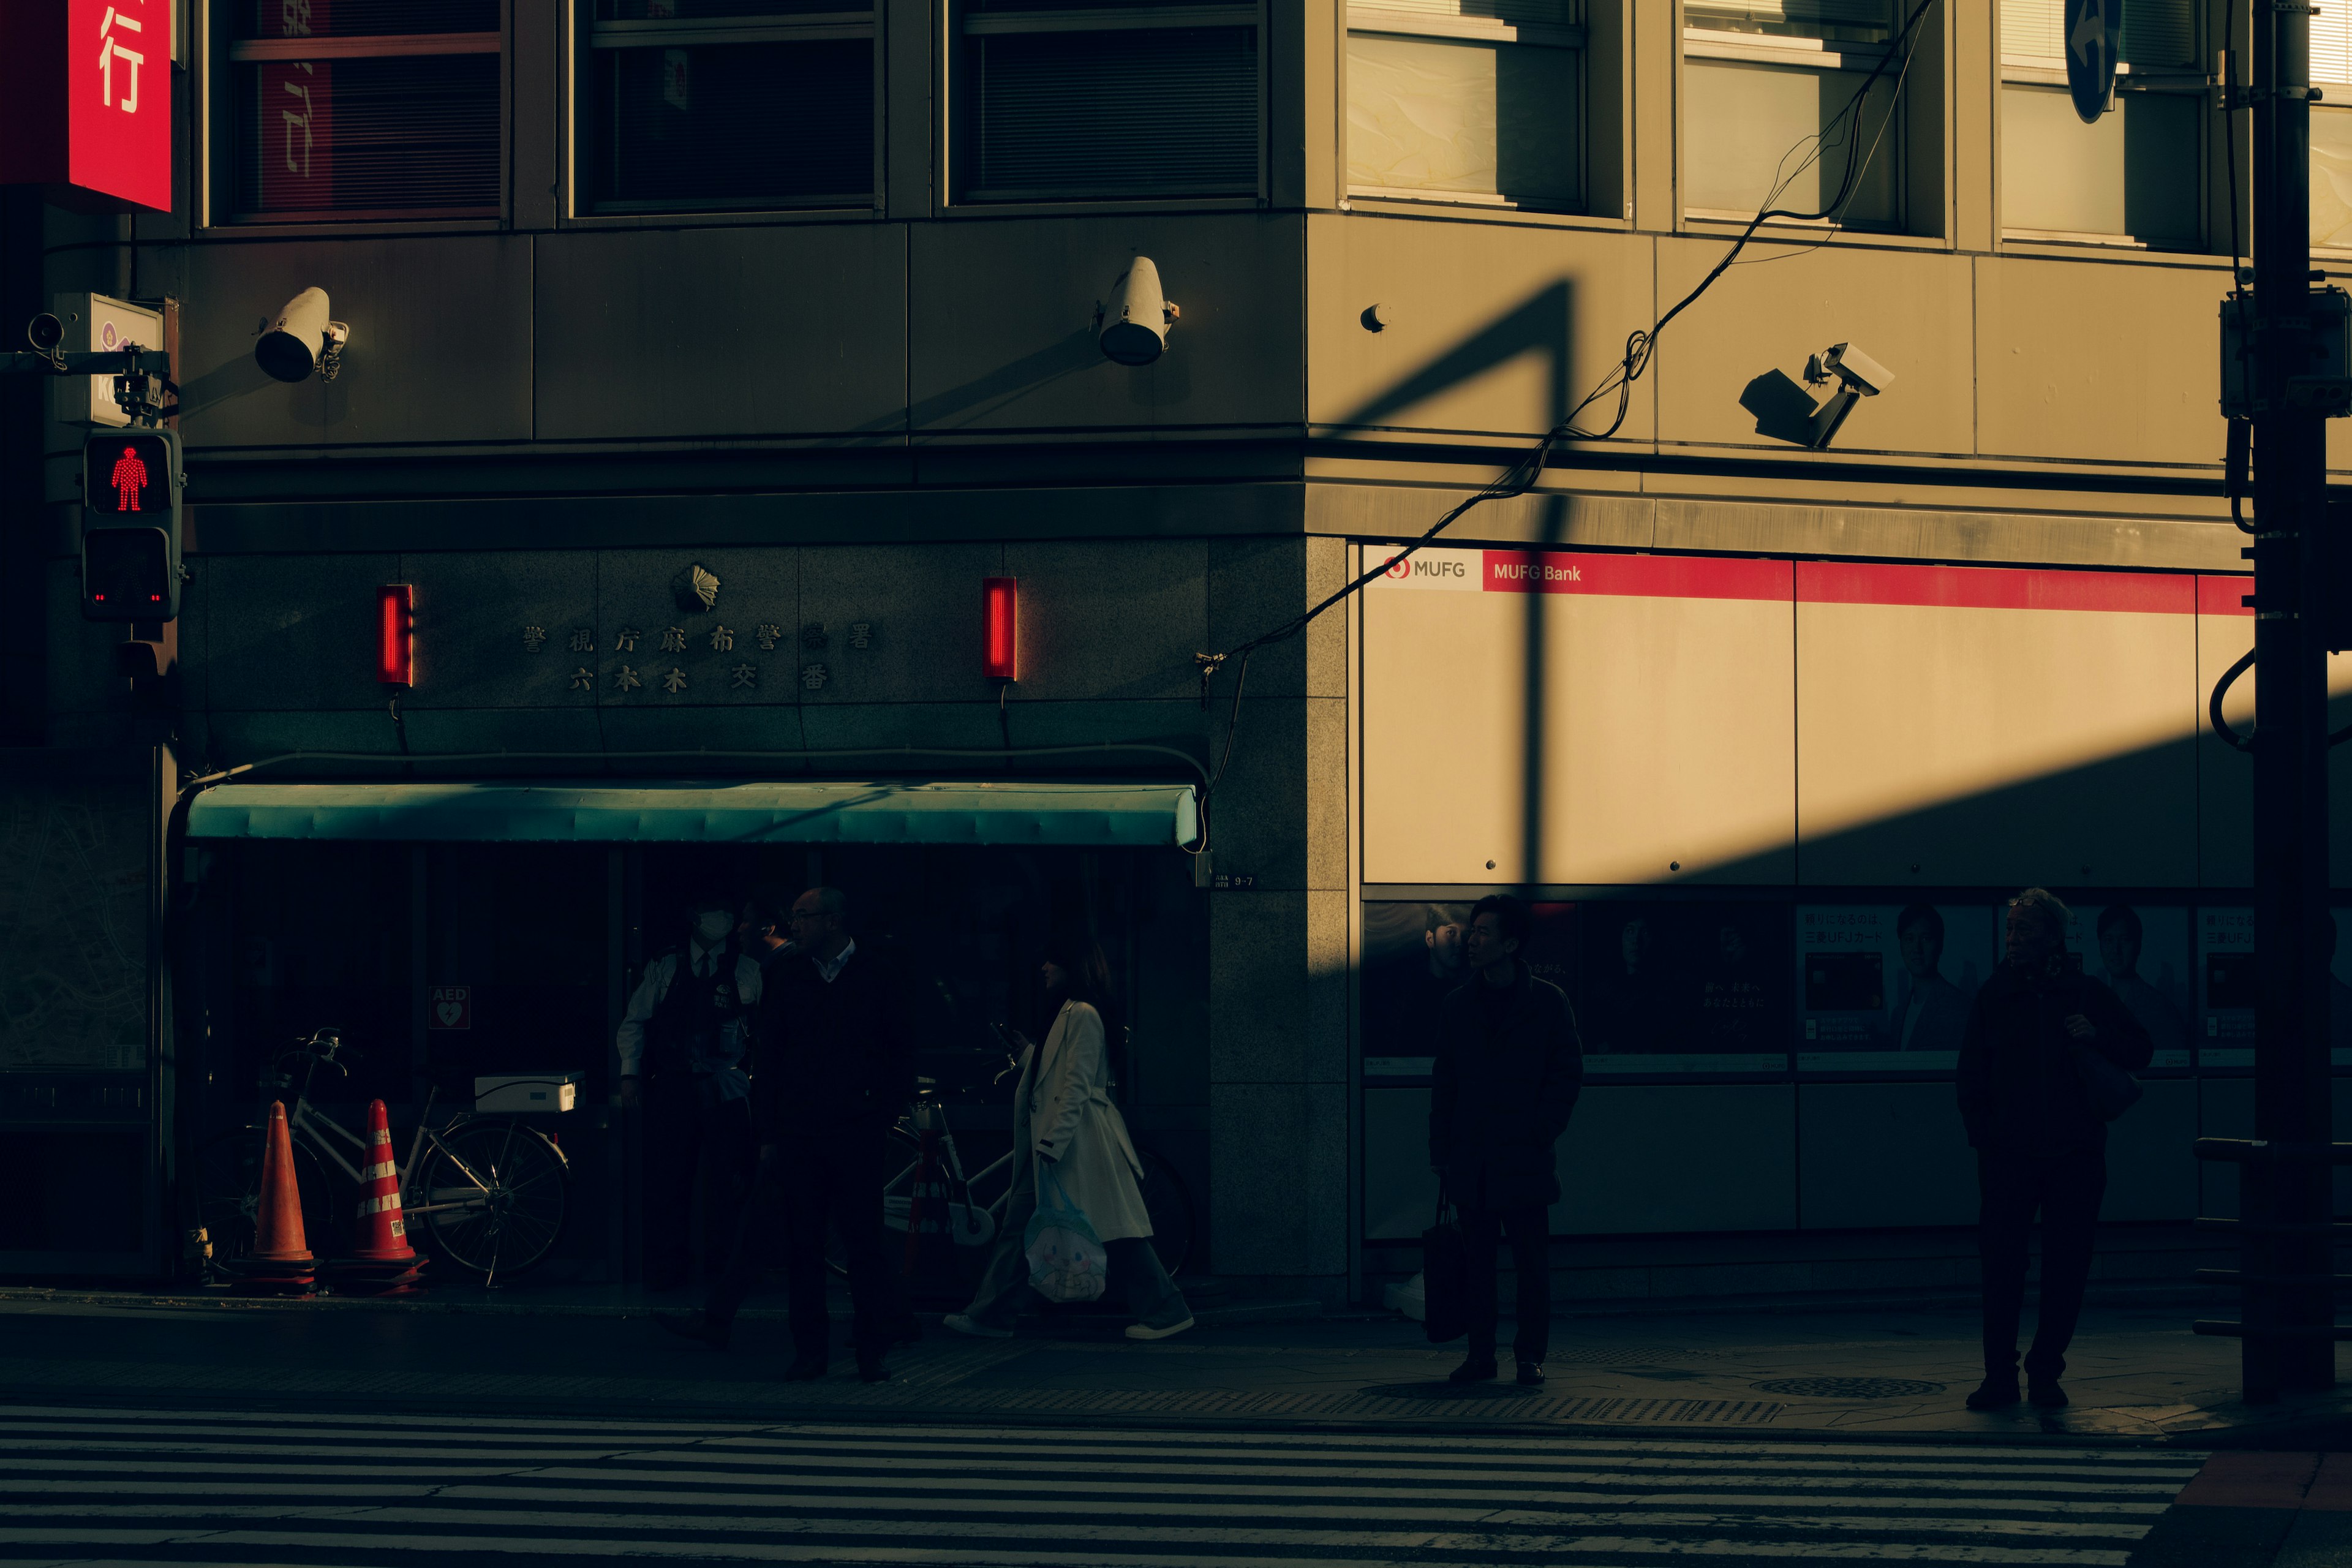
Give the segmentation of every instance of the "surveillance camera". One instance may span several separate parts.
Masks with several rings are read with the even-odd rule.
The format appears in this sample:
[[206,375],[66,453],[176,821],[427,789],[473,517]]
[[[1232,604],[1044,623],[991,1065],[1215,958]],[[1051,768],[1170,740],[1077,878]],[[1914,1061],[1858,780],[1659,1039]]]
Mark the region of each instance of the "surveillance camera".
[[1806,380],[1817,385],[1834,378],[1847,389],[1862,396],[1875,395],[1890,387],[1895,379],[1895,374],[1850,343],[1842,342],[1810,357]]
[[1137,256],[1125,274],[1115,283],[1108,309],[1098,311],[1099,346],[1104,355],[1115,363],[1134,367],[1154,363],[1165,350],[1168,329],[1181,317],[1179,307],[1164,299],[1156,265],[1150,258]]
[[32,317],[26,327],[27,340],[35,350],[45,354],[52,353],[60,345],[64,335],[64,323],[56,314],[42,312]]
[[347,324],[329,319],[329,297],[323,289],[312,286],[295,296],[262,331],[254,356],[263,372],[281,383],[299,384],[319,370],[323,380],[334,380],[342,349],[350,337]]

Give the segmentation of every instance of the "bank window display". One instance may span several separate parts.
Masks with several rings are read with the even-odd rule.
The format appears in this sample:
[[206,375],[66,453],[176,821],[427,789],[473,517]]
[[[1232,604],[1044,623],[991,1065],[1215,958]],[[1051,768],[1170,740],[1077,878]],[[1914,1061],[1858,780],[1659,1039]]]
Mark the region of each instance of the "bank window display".
[[1582,75],[1586,37],[1577,0],[1357,0],[1347,10],[1347,176],[1351,192],[1364,195],[1574,210],[1582,203]]
[[499,0],[247,0],[233,9],[226,49],[225,142],[229,160],[225,221],[258,222],[401,217],[495,216],[501,208],[502,25]]
[[2086,899],[2073,907],[2067,946],[2084,973],[2106,984],[2150,1037],[2153,1052],[2148,1072],[2186,1072],[2193,1067],[2194,967],[2190,955],[2190,910],[2185,907],[2140,904]]
[[[2254,1066],[2255,1016],[2259,990],[2252,909],[2247,907],[2200,908],[2197,938],[2200,1015],[2197,1062],[2200,1072],[2250,1073]],[[2330,1058],[2334,1068],[2352,1068],[2352,908],[2337,907],[2329,911],[2321,942],[2328,956],[2330,997]]]
[[876,185],[876,65],[873,11],[856,0],[593,0],[580,132],[583,199],[593,210],[615,212],[870,205]]
[[2138,0],[2120,8],[2119,75],[2113,107],[2093,125],[2076,116],[2066,84],[2063,0],[2001,0],[2001,219],[2005,234],[2020,237],[2184,248],[2200,245],[2203,233],[2203,110],[2210,97],[2199,58],[2195,0]]
[[[1600,1079],[1779,1077],[1789,1070],[1789,908],[1774,901],[1592,900],[1533,904],[1533,929],[1520,954],[1538,976],[1562,986],[1576,1011],[1588,1074]],[[1472,900],[1455,902],[1368,901],[1365,907],[1362,1033],[1363,1070],[1367,1083],[1400,1084],[1427,1080],[1439,1010],[1446,994],[1468,981],[1460,947]]]
[[1685,209],[1693,217],[1746,220],[1766,205],[1804,213],[1823,211],[1837,196],[1851,154],[1866,160],[1834,222],[1864,230],[1903,227],[1904,123],[1895,103],[1892,71],[1882,75],[1853,124],[1860,134],[1842,131],[1815,147],[1890,48],[1901,24],[1896,0],[1687,0],[1685,6],[1683,108]]
[[1258,7],[1208,0],[1141,5],[1089,0],[970,0],[959,9],[960,45],[950,97],[956,104],[959,198],[971,202],[1256,195],[1260,185],[1261,85]]
[[1796,1061],[1799,1072],[1809,1075],[1948,1076],[1955,1068],[1972,1003],[1999,960],[1995,911],[1989,904],[1800,905],[1795,914],[1801,1037]]

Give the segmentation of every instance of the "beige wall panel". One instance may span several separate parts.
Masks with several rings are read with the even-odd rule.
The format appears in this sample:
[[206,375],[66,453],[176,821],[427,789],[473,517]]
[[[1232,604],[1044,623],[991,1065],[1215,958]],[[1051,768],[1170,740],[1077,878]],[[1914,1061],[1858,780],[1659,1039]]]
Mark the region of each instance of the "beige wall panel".
[[2096,610],[1965,608],[1922,605],[1801,602],[1797,608],[1800,865],[1806,884],[2186,885],[2195,874],[2194,616]]
[[[958,222],[918,226],[912,233],[908,307],[912,426],[918,433],[1036,426],[1110,429],[1294,423],[1300,418],[1302,234],[1299,217],[1238,214],[1223,217],[1159,216]],[[1155,259],[1165,293],[1182,311],[1162,359],[1147,368],[1114,365],[1099,353],[1093,314],[1137,253]]]
[[[1849,341],[1896,376],[1886,394],[1860,403],[1835,440],[1839,449],[1965,454],[1973,449],[1970,275],[1968,259],[1935,253],[1853,248],[1753,246],[1659,341],[1655,367],[1661,440],[1762,446],[1788,451],[1789,444],[1758,433],[1758,416],[1740,402],[1752,382],[1778,372],[1801,387],[1807,356],[1833,343]],[[1723,257],[1727,240],[1662,239],[1659,248],[1659,295],[1663,309],[1684,298]]]
[[[1793,658],[1789,600],[1444,591],[1380,582],[1365,595],[1365,879],[1369,882],[1788,882],[1794,875]],[[1656,570],[1684,563],[1636,556],[1554,555],[1589,574]],[[1482,552],[1424,552],[1434,562],[1479,570]],[[1787,571],[1785,563],[1739,563],[1749,576]],[[1530,770],[1540,810],[1529,823]],[[1539,766],[1528,768],[1530,721]],[[1530,712],[1530,664],[1539,685]]]
[[2218,409],[2216,355],[2218,300],[2227,285],[2221,270],[1977,257],[1978,335],[1976,372],[1979,452],[1990,455],[2218,465],[2223,451],[2226,429]]
[[[1308,403],[1317,424],[1539,435],[1586,395],[1621,358],[1626,335],[1653,318],[1650,237],[1473,223],[1441,223],[1360,215],[1310,216],[1307,222]],[[1650,435],[1650,389],[1638,386],[1622,437],[1642,440]],[[1377,333],[1365,328],[1362,312],[1377,303],[1389,322]]]
[[[2255,624],[2251,613],[2235,613],[2238,600],[2252,589],[2251,577],[2206,577],[2200,579],[2198,624],[2196,705],[2199,799],[2199,886],[2239,889],[2252,885],[2252,760],[2214,735],[2206,714],[2210,693],[2223,673],[2252,646]],[[2352,888],[2352,762],[2342,760],[2340,752],[2331,754],[2330,781],[2331,817],[2329,840],[2332,886]],[[2352,723],[2352,654],[2329,657],[2330,727],[2336,731]],[[2258,670],[2250,669],[2231,685],[2223,715],[2242,735],[2252,729],[2257,715]]]
[[904,426],[906,239],[901,226],[860,224],[612,232],[574,231],[537,239],[536,435],[541,438],[837,434],[894,435]]

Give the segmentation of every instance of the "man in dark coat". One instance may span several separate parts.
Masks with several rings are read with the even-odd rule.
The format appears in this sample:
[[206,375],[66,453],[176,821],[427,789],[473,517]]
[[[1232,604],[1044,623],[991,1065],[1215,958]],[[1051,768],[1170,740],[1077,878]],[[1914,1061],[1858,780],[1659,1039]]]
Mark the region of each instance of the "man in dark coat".
[[799,896],[788,914],[793,946],[767,971],[753,1035],[751,1110],[759,1147],[759,1192],[730,1265],[700,1315],[660,1320],[667,1328],[724,1349],[734,1317],[759,1271],[763,1237],[782,1218],[794,1358],[784,1374],[789,1381],[820,1378],[826,1369],[830,1341],[824,1246],[828,1228],[840,1237],[854,1307],[853,1340],[861,1377],[871,1383],[887,1378],[883,1352],[903,1332],[908,1315],[881,1232],[888,1131],[914,1094],[914,1053],[899,984],[878,954],[862,953],[847,931],[845,898],[838,889],[819,887]]
[[2059,1381],[2087,1282],[2095,1226],[2106,1180],[2106,1128],[2085,1084],[2086,1057],[2093,1053],[2126,1072],[2146,1068],[2153,1055],[2150,1037],[2111,990],[2070,965],[2065,947],[2068,910],[2053,894],[2032,888],[2008,906],[2004,961],[1973,1002],[1958,1058],[1957,1085],[1958,1109],[1979,1159],[1985,1381],[1966,1403],[1974,1410],[2001,1409],[2019,1401],[2017,1340],[2032,1223],[2038,1210],[2042,1223],[2040,1305],[2034,1339],[2023,1363],[2032,1404],[2051,1409],[2068,1403]]
[[1570,1004],[1560,988],[1537,977],[1517,954],[1528,933],[1530,916],[1523,902],[1497,894],[1475,904],[1464,942],[1470,979],[1446,997],[1440,1011],[1433,1065],[1430,1138],[1431,1161],[1461,1216],[1468,1257],[1469,1353],[1450,1378],[1460,1383],[1496,1377],[1497,1239],[1508,1239],[1517,1278],[1516,1360],[1520,1384],[1541,1384],[1550,1320],[1549,1207],[1559,1195],[1554,1146],[1567,1126],[1583,1079],[1582,1055]]

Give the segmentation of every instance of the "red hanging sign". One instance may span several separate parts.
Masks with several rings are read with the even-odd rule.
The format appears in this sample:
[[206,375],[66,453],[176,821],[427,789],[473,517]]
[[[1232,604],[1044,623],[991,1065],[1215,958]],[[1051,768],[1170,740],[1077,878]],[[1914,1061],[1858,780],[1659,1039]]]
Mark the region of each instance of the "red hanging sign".
[[0,4],[0,184],[34,184],[78,191],[119,203],[168,211],[172,204],[172,67],[173,0],[49,0],[46,3]]

